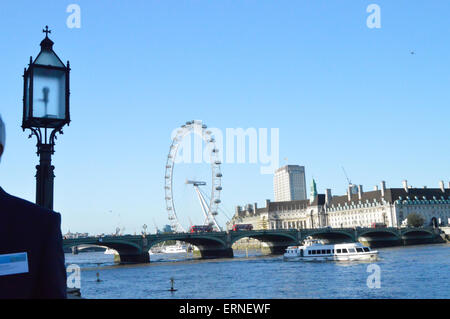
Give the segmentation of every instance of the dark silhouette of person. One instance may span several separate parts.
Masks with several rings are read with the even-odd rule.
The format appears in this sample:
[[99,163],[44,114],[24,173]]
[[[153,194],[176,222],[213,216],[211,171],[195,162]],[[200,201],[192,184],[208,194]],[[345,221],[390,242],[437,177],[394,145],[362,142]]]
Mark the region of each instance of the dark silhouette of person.
[[[8,194],[0,187],[0,299],[58,299],[67,297],[66,286],[66,273],[61,231],[61,218],[59,214]],[[5,127],[0,115],[0,161],[5,148]]]

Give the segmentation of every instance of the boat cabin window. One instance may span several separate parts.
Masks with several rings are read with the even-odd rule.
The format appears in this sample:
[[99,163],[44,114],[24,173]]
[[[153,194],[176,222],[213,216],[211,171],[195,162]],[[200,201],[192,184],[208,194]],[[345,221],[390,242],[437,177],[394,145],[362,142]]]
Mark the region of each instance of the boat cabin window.
[[322,254],[326,254],[326,250],[322,250],[321,252]]
[[311,253],[311,254],[315,255],[316,254],[316,250],[312,250]]
[[326,251],[327,254],[331,254],[331,250],[329,249],[327,250]]
[[341,253],[341,249],[336,249],[336,253]]
[[367,247],[365,247],[363,248],[365,252],[369,252],[371,250]]
[[354,253],[357,251],[353,248],[350,248],[348,249],[350,253]]
[[311,255],[312,252],[309,250],[308,251],[308,255]]
[[342,253],[348,253],[347,249],[343,248],[345,249],[342,249]]
[[356,250],[358,253],[362,253],[363,251],[363,249],[361,248],[356,248]]

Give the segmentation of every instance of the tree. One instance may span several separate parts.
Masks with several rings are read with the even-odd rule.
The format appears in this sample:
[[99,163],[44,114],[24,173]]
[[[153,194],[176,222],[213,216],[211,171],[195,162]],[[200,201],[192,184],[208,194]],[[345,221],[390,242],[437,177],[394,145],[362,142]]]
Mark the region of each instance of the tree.
[[423,217],[416,213],[412,213],[407,216],[407,223],[409,227],[418,227],[423,226],[423,225],[425,221]]

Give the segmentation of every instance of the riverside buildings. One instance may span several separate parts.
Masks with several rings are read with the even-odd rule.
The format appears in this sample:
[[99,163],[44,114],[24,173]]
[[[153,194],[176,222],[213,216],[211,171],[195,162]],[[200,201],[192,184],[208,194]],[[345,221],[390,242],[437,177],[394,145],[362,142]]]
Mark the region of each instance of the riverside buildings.
[[266,201],[265,207],[258,208],[256,203],[247,205],[243,208],[238,206],[230,224],[243,223],[253,224],[254,229],[292,229],[332,227],[332,228],[369,227],[374,223],[381,223],[389,227],[400,227],[406,225],[407,218],[410,213],[415,213],[423,217],[426,225],[448,225],[450,220],[450,183],[445,187],[444,182],[440,182],[438,188],[415,188],[408,186],[408,182],[404,180],[401,188],[387,188],[385,181],[381,182],[380,186],[366,192],[361,185],[357,186],[357,193],[353,192],[350,185],[346,195],[333,197],[331,189],[327,189],[325,194],[318,194],[314,181],[313,181],[309,200],[296,200],[276,202]]
[[282,167],[275,171],[274,178],[274,194],[275,202],[289,201],[300,200],[306,200],[307,198],[306,191],[305,166],[291,165],[287,165]]

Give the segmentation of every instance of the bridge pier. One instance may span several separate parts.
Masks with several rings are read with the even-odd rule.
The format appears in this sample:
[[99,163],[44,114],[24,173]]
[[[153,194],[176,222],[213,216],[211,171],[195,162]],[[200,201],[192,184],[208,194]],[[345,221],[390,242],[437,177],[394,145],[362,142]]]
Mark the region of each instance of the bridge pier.
[[134,264],[146,263],[150,263],[150,257],[148,252],[147,252],[140,254],[121,254],[119,251],[119,255],[115,255],[114,261],[117,262],[121,263]]
[[234,257],[233,250],[232,248],[212,249],[204,248],[205,249],[200,249],[200,253],[202,258],[205,259],[224,258],[232,258]]
[[286,249],[289,245],[269,245],[270,253],[272,255],[281,255],[285,253]]

